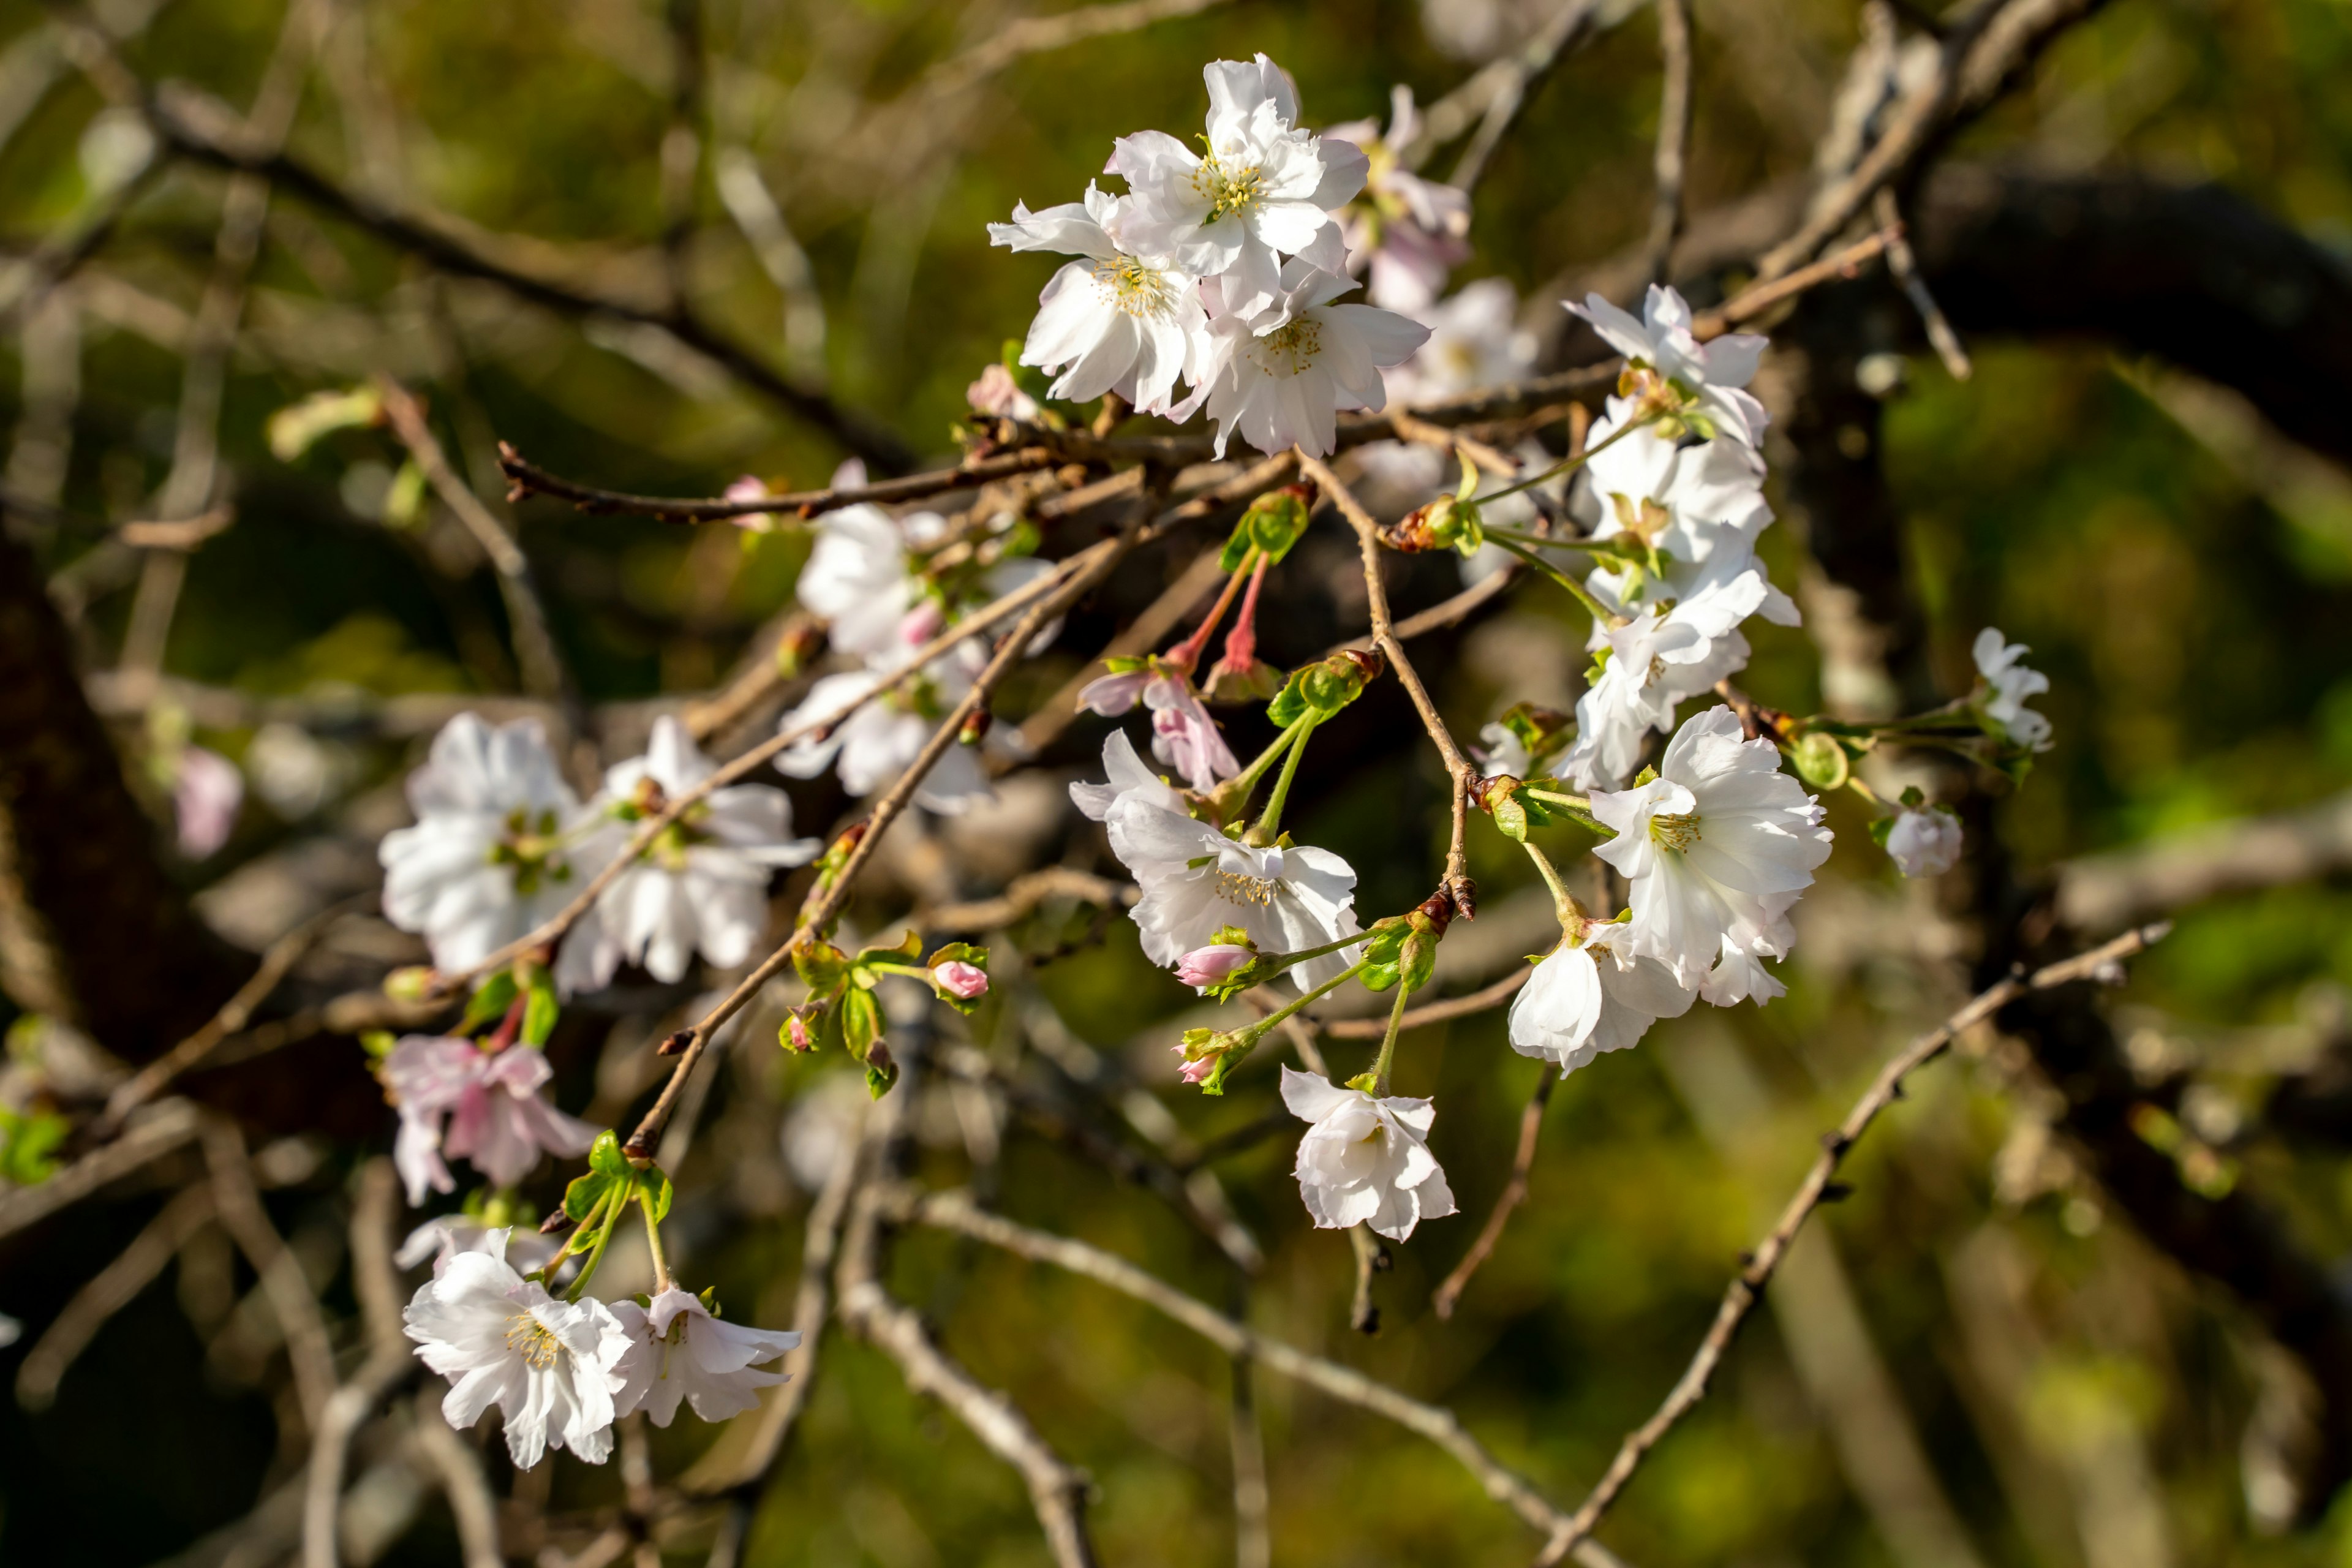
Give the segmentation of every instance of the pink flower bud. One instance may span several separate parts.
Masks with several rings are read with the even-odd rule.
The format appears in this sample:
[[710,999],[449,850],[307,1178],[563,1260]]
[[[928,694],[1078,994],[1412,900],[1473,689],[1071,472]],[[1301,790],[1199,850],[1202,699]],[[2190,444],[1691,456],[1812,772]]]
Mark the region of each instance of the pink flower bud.
[[899,640],[909,647],[919,647],[929,642],[939,634],[945,623],[945,611],[937,600],[927,597],[903,616],[898,628]]
[[968,1001],[982,994],[989,989],[989,979],[985,972],[973,964],[961,961],[949,961],[932,968],[931,977],[941,991]]
[[1182,1063],[1180,1068],[1180,1079],[1188,1084],[1198,1084],[1205,1080],[1213,1071],[1217,1064],[1217,1058],[1213,1056]]
[[1214,943],[1185,953],[1179,960],[1175,971],[1177,978],[1184,984],[1199,988],[1220,983],[1251,962],[1255,956],[1248,948],[1228,943]]
[[795,1013],[789,1016],[787,1022],[788,1035],[791,1048],[795,1051],[805,1052],[814,1049],[814,1040],[806,1022],[799,1014]]
[[[722,499],[731,501],[761,500],[772,493],[761,479],[748,474],[730,483],[722,493]],[[774,531],[778,525],[773,513],[760,511],[737,515],[730,520],[738,527],[751,532],[763,533]]]

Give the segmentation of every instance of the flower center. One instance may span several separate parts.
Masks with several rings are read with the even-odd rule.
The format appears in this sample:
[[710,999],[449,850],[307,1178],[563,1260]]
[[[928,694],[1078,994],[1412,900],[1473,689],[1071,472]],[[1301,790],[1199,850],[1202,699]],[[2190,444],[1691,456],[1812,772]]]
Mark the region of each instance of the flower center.
[[1113,260],[1097,262],[1092,270],[1096,279],[1119,310],[1132,317],[1170,318],[1179,292],[1165,274],[1134,258],[1122,256]]
[[562,847],[555,811],[544,808],[534,816],[527,808],[518,807],[508,813],[503,837],[487,852],[489,864],[512,868],[518,897],[532,897],[546,881],[564,882],[571,877],[571,868],[559,858]]
[[509,1350],[535,1370],[544,1371],[552,1366],[563,1352],[564,1347],[555,1335],[528,1311],[512,1316],[505,1338]]
[[1687,850],[1691,845],[1700,840],[1700,817],[1695,814],[1656,814],[1650,820],[1650,834],[1654,840],[1664,847],[1679,852]]
[[1314,320],[1303,317],[1291,321],[1267,334],[1252,340],[1253,351],[1262,370],[1269,375],[1296,376],[1302,374],[1315,363],[1320,349],[1320,325]]
[[1231,902],[1265,907],[1270,904],[1276,891],[1276,883],[1271,879],[1221,870],[1215,873],[1215,887],[1220,897]]
[[1210,202],[1210,209],[1202,220],[1202,225],[1213,224],[1227,216],[1248,211],[1257,204],[1262,195],[1262,171],[1258,165],[1253,164],[1228,170],[1213,152],[1206,156],[1192,174],[1192,181],[1195,194]]

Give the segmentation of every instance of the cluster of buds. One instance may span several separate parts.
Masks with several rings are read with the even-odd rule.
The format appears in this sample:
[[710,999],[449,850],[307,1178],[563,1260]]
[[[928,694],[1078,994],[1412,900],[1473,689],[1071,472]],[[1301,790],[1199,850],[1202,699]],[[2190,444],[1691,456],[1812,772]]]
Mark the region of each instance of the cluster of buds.
[[869,1092],[877,1098],[896,1081],[898,1069],[885,1041],[882,1012],[875,993],[881,976],[890,973],[923,982],[940,1001],[967,1015],[975,1011],[989,989],[986,949],[961,942],[948,943],[918,962],[922,951],[919,933],[910,930],[898,944],[864,947],[854,958],[830,943],[811,936],[792,948],[793,965],[808,990],[805,1002],[789,1011],[778,1035],[782,1047],[800,1053],[836,1045],[866,1067]]
[[1386,659],[1376,650],[1349,648],[1294,670],[1268,705],[1267,719],[1284,729],[1310,714],[1320,723],[1353,702],[1370,682],[1386,672]]

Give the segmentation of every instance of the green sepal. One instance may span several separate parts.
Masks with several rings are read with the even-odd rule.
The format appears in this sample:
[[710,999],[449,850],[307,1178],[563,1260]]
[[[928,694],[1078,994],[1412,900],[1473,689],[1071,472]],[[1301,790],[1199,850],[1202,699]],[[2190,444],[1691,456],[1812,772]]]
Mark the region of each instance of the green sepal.
[[795,971],[813,996],[838,989],[846,973],[848,961],[840,950],[829,943],[811,940],[795,944],[792,951],[792,959]]
[[1645,765],[1635,777],[1631,787],[1637,788],[1656,781],[1659,775],[1655,767]]
[[484,979],[471,995],[457,1030],[457,1034],[463,1035],[501,1019],[510,1006],[520,989],[510,969],[501,969]]
[[1843,743],[1830,734],[1811,731],[1798,740],[1790,755],[1798,776],[1811,787],[1826,792],[1842,788],[1850,780],[1852,758]]
[[1139,672],[1149,668],[1152,662],[1150,656],[1133,656],[1121,655],[1106,657],[1101,661],[1110,674],[1123,674]]
[[665,1218],[669,1211],[673,1196],[673,1188],[670,1181],[658,1166],[649,1165],[637,1173],[636,1195],[656,1225]]
[[1894,814],[1874,818],[1868,824],[1868,831],[1874,843],[1884,849],[1898,819]]
[[1916,810],[1926,805],[1926,797],[1918,785],[1906,785],[1898,798],[1901,805]]
[[1397,984],[1401,976],[1401,961],[1379,963],[1368,963],[1360,971],[1359,978],[1367,990],[1376,993],[1386,993]]
[[969,963],[985,973],[988,967],[988,950],[982,946],[959,942],[947,944],[936,950],[922,962],[925,969],[935,969],[942,963],[959,962]]
[[706,1287],[699,1294],[698,1298],[707,1312],[714,1319],[720,1318],[722,1314],[714,1286]]
[[866,1082],[871,1099],[878,1101],[897,1082],[899,1071],[895,1062],[885,1056],[880,1062],[867,1061],[865,1065]]
[[383,1059],[396,1047],[396,1037],[387,1030],[366,1030],[358,1037],[363,1050],[371,1058]]
[[854,986],[845,991],[835,1009],[844,1047],[855,1058],[864,1061],[882,1033],[879,1005],[871,991]]
[[1377,1087],[1377,1076],[1374,1072],[1368,1070],[1346,1080],[1344,1088],[1372,1095]]

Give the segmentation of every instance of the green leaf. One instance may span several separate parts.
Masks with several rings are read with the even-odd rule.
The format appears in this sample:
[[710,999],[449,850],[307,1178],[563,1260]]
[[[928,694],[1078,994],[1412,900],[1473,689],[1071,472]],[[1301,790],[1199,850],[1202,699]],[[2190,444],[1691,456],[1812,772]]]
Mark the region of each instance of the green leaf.
[[899,961],[912,963],[921,952],[920,932],[910,928],[898,942],[888,944],[871,944],[860,950],[856,962],[861,963],[871,960]]
[[841,951],[828,943],[812,940],[796,944],[791,952],[794,969],[814,997],[839,988],[846,970],[847,962]]
[[852,987],[845,992],[836,1008],[844,1045],[853,1057],[863,1060],[883,1032],[879,1006],[872,992]]
[[1872,838],[1881,848],[1885,847],[1898,819],[1894,814],[1873,819],[1868,825],[1868,830]]
[[608,1129],[599,1134],[589,1151],[588,1158],[591,1170],[614,1179],[626,1179],[635,1173],[623,1150],[615,1131]]
[[542,979],[529,990],[520,1037],[522,1045],[534,1047],[543,1047],[551,1036],[559,1017],[560,1009],[554,986]]
[[53,1156],[71,1130],[63,1116],[45,1111],[21,1116],[0,1110],[0,1172],[11,1184],[32,1185],[48,1180],[58,1165]]
[[1416,931],[1405,942],[1401,958],[1400,975],[1408,991],[1420,990],[1428,984],[1432,977],[1439,942],[1433,935],[1425,931]]
[[657,1166],[649,1166],[638,1173],[637,1197],[656,1223],[662,1221],[669,1212],[673,1195],[672,1183]]
[[499,1021],[509,1008],[520,989],[510,970],[502,969],[483,979],[470,999],[456,1032],[462,1035]]
[[866,1064],[866,1079],[870,1098],[877,1100],[894,1086],[898,1077],[898,1069],[896,1063],[885,1056],[879,1063],[870,1061]]
[[567,1186],[562,1204],[563,1214],[576,1225],[586,1223],[601,1202],[613,1188],[613,1179],[604,1172],[593,1171],[572,1180]]
[[1515,791],[1497,795],[1490,803],[1490,811],[1496,826],[1507,837],[1517,842],[1525,843],[1528,824],[1528,813]]
[[1384,993],[1395,986],[1400,979],[1400,963],[1392,962],[1369,964],[1361,970],[1359,976],[1361,983],[1367,989],[1375,993]]
[[1796,744],[1791,754],[1791,761],[1799,776],[1811,787],[1827,792],[1842,788],[1851,777],[1851,760],[1845,747],[1833,736],[1815,731],[1805,734]]
[[1282,689],[1270,702],[1266,711],[1268,721],[1278,728],[1286,729],[1307,713],[1308,705],[1302,689],[1307,671],[1303,669],[1292,673]]
[[1219,563],[1221,570],[1229,574],[1238,570],[1257,544],[1251,531],[1250,520],[1245,514],[1236,524],[1220,553]]

